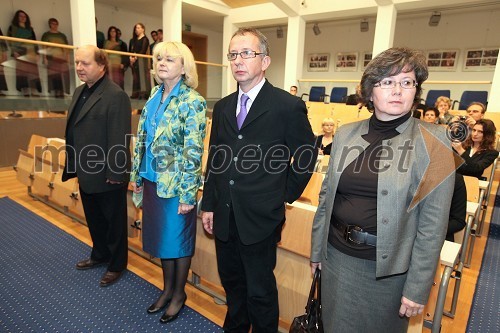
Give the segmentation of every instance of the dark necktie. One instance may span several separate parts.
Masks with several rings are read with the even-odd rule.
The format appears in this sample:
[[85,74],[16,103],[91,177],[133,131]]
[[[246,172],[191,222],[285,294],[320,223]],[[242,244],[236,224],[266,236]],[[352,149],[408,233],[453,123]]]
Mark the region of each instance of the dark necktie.
[[238,129],[241,129],[241,127],[248,113],[247,110],[246,104],[249,98],[246,94],[242,94],[240,100],[240,111],[237,117],[237,121]]

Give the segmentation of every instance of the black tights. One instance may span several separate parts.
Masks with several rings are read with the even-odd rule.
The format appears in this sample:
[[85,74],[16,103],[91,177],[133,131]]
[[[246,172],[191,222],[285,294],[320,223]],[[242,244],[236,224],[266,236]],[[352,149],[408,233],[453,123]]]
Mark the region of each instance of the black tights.
[[185,289],[192,256],[174,259],[161,259],[164,283],[163,292],[158,299],[155,304],[156,307],[160,307],[169,302],[170,303],[166,311],[167,315],[174,315],[179,312],[187,297],[184,289]]

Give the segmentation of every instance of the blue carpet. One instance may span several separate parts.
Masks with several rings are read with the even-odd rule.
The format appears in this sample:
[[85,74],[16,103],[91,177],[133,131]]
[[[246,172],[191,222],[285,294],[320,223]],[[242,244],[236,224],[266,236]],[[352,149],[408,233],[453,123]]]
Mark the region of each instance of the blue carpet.
[[497,193],[493,210],[487,242],[477,283],[471,310],[467,327],[467,332],[474,333],[478,332],[485,333],[493,332],[497,333],[500,332],[500,317],[499,313],[500,305],[500,197]]
[[103,288],[98,286],[98,282],[105,271],[105,267],[82,271],[75,270],[75,263],[87,257],[90,253],[90,247],[8,198],[0,198],[0,332],[51,332],[198,332],[202,333],[215,332],[222,332],[221,328],[186,305],[176,321],[166,324],[159,323],[160,314],[148,315],[145,309],[159,296],[160,290],[130,271],[126,272],[120,281],[109,287]]

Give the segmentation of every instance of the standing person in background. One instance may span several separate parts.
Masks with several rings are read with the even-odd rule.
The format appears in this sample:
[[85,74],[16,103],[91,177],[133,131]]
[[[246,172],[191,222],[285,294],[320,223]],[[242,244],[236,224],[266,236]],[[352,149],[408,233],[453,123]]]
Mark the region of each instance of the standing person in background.
[[335,133],[328,170],[320,192],[319,205],[313,221],[311,252],[311,268],[313,272],[318,268],[322,271],[322,313],[325,332],[362,332],[368,330],[375,333],[407,332],[408,317],[421,314],[429,295],[446,232],[454,183],[454,162],[452,150],[441,143],[447,141],[445,128],[423,123],[411,117],[413,107],[420,99],[423,82],[428,78],[427,59],[421,52],[406,48],[392,48],[378,54],[367,66],[361,78],[360,98],[367,109],[374,112],[370,119],[343,125]]
[[[63,98],[65,92],[69,95],[69,53],[67,49],[54,47],[45,47],[45,54],[43,58],[44,63],[47,65],[49,84],[49,91],[54,91],[55,97]],[[58,20],[54,18],[49,18],[48,23],[50,30],[44,33],[41,40],[47,42],[67,45],[68,41],[66,35],[58,30],[59,24]]]
[[150,50],[149,54],[153,54],[153,50],[155,46],[158,42],[158,35],[157,31],[154,30],[150,33],[153,40],[153,43],[150,44]]
[[156,81],[160,84],[154,87],[141,115],[138,126],[138,140],[136,144],[131,179],[134,192],[143,196],[143,249],[153,257],[160,258],[163,272],[164,287],[161,295],[146,311],[151,314],[156,313],[167,307],[159,322],[166,323],[176,319],[186,300],[185,286],[195,246],[197,216],[196,211],[197,193],[201,183],[201,160],[204,149],[203,145],[206,129],[206,101],[195,89],[199,82],[193,55],[187,46],[178,42],[166,42],[157,44],[154,51],[153,60]]
[[79,79],[85,83],[75,90],[69,109],[66,130],[66,163],[62,177],[63,182],[78,176],[79,191],[93,244],[90,257],[77,263],[75,269],[82,270],[94,268],[101,265],[107,265],[107,270],[99,282],[100,287],[106,287],[118,281],[127,266],[128,249],[127,216],[127,189],[129,178],[130,157],[129,138],[131,134],[131,105],[127,94],[108,77],[108,59],[105,51],[91,44],[77,49],[75,55],[75,67]]
[[161,29],[157,29],[158,38],[157,41],[158,43],[163,42],[163,30]]
[[[151,89],[150,84],[149,67],[149,59],[142,57],[130,56],[130,65],[132,69],[133,81],[131,98],[136,99],[146,99]],[[145,27],[143,23],[138,23],[134,26],[133,37],[130,41],[129,46],[129,53],[149,54],[149,40],[145,34]]]
[[[12,42],[10,46],[11,48],[11,56],[16,59],[16,89],[25,96],[38,96],[41,91],[41,84],[38,69],[38,46],[34,44],[21,43],[17,42]],[[8,31],[8,36],[13,37],[27,39],[36,40],[36,36],[31,24],[28,14],[22,10],[17,10]],[[20,61],[20,57],[24,57],[26,58]]]
[[[0,40],[0,96],[5,96],[5,94],[1,91],[5,91],[8,90],[7,84],[5,79],[5,75],[3,69],[2,63],[7,60],[7,44],[4,40]],[[0,36],[3,36],[3,32],[0,28]]]
[[95,17],[96,33],[96,39],[97,47],[102,49],[104,47],[105,37],[104,33],[101,31],[97,30],[98,21],[97,17]]
[[[124,89],[124,72],[125,66],[123,63],[123,56],[116,54],[108,54],[110,76],[113,81],[123,89]],[[107,33],[108,37],[104,44],[104,49],[118,51],[123,51],[122,47],[124,43],[117,38],[117,28],[114,26],[110,26]]]
[[285,202],[291,203],[300,197],[310,178],[316,162],[317,151],[314,147],[314,135],[307,117],[306,104],[300,99],[292,96],[286,91],[272,86],[265,78],[265,73],[271,62],[267,38],[258,30],[251,28],[240,28],[231,38],[227,55],[233,75],[239,86],[238,90],[217,102],[214,107],[207,167],[207,179],[204,186],[202,204],[204,229],[210,234],[214,234],[219,275],[226,294],[228,308],[223,328],[225,332],[248,332],[251,327],[254,333],[277,332],[279,312],[277,287],[273,271],[276,265],[277,245],[281,238],[281,232],[285,217]]
[[297,94],[297,88],[298,90],[297,86],[293,85],[290,88],[290,94],[294,96],[298,95]]

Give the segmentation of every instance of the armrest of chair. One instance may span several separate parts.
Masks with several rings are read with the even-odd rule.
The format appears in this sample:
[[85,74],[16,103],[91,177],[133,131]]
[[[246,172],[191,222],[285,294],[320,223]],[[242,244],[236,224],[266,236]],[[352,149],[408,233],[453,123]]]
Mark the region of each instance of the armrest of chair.
[[452,105],[451,109],[454,110],[455,110],[455,104],[461,102],[458,100],[454,100],[452,101]]
[[309,94],[307,93],[303,93],[300,98],[303,99],[304,96],[309,96]]

